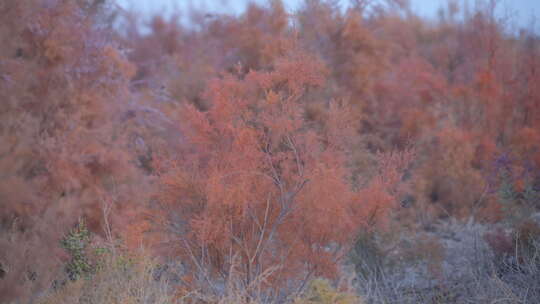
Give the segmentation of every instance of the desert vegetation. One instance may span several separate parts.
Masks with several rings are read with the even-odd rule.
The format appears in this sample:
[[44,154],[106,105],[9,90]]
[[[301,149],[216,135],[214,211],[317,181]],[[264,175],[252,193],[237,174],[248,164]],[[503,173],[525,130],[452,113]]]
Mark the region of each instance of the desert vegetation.
[[434,20],[419,17],[403,0],[352,0],[346,9],[329,0],[305,0],[297,11],[287,11],[280,0],[250,5],[240,14],[212,14],[195,10],[148,17],[122,9],[112,0],[0,0],[0,303],[77,303],[94,304],[117,303],[319,303],[537,303],[540,296],[540,38],[535,27],[517,29],[497,1],[479,1],[469,7],[450,0]]

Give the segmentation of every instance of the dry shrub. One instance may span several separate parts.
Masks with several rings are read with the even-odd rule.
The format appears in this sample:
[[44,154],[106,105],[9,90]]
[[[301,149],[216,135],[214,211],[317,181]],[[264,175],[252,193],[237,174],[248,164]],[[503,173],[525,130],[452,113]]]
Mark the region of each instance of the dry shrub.
[[404,255],[403,257],[408,260],[414,260],[427,266],[428,273],[436,279],[442,279],[443,273],[442,264],[445,258],[445,249],[441,242],[437,237],[433,236],[422,236],[416,240],[408,250],[403,253]]
[[516,230],[516,240],[518,247],[519,252],[523,255],[524,259],[537,263],[540,262],[540,258],[538,254],[540,243],[540,224],[532,220],[527,220],[522,223],[520,223]]
[[9,303],[16,300],[20,303],[28,303],[37,299],[42,292],[52,287],[56,279],[63,276],[61,265],[67,261],[68,257],[58,246],[61,235],[62,224],[49,218],[38,220],[29,228],[23,228],[15,223],[10,227],[2,227],[0,231],[0,270],[0,303]]
[[361,304],[363,303],[362,299],[353,293],[344,291],[340,291],[333,287],[329,281],[322,279],[313,279],[309,284],[306,291],[299,297],[294,300],[293,304]]
[[513,271],[525,271],[532,266],[537,265],[540,261],[538,255],[540,243],[540,228],[539,224],[531,220],[527,220],[521,223],[518,223],[516,228],[511,231],[505,231],[499,227],[495,232],[487,233],[484,237],[487,242],[495,254],[495,258],[494,262],[500,275]]
[[359,228],[383,226],[398,197],[402,192],[402,176],[414,157],[414,151],[383,153],[378,158],[378,171],[356,191],[351,183],[350,172],[347,167],[350,145],[347,137],[353,135],[355,123],[347,103],[331,100],[324,103],[325,122],[315,125],[305,118],[305,109],[311,100],[308,92],[317,92],[325,83],[326,68],[319,58],[297,49],[292,49],[287,55],[276,60],[271,70],[251,71],[243,78],[227,75],[212,82],[205,94],[212,105],[206,112],[191,106],[184,107],[183,121],[185,133],[191,146],[181,157],[169,161],[160,176],[160,188],[156,196],[163,208],[162,227],[173,240],[168,250],[183,257],[189,263],[191,279],[187,283],[213,287],[212,281],[228,281],[231,258],[237,254],[241,261],[238,270],[244,277],[244,284],[248,285],[270,267],[279,266],[268,280],[268,289],[280,293],[300,288],[313,276],[337,277],[339,263],[349,250]]

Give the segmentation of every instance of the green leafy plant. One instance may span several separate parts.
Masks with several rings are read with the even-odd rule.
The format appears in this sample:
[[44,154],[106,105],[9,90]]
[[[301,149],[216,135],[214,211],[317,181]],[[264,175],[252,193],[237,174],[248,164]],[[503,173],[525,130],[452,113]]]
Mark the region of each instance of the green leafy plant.
[[71,257],[70,261],[66,264],[66,272],[71,280],[76,280],[81,277],[87,276],[93,272],[94,268],[89,259],[87,253],[87,249],[91,239],[91,235],[84,220],[80,219],[76,227],[69,232],[61,241],[61,246],[68,252]]

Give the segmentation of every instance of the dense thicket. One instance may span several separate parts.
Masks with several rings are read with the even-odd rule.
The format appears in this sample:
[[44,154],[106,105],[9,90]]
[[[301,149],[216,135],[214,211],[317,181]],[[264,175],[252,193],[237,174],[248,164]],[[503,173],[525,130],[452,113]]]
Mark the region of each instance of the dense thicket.
[[[474,10],[461,8],[452,1],[435,22],[417,17],[403,1],[354,1],[346,11],[329,1],[307,0],[297,12],[287,12],[280,0],[262,6],[251,4],[239,17],[190,12],[189,18],[155,16],[146,25],[141,18],[103,0],[9,0],[0,2],[0,302],[30,302],[60,283],[69,257],[60,240],[83,217],[98,238],[121,239],[126,248],[149,246],[158,257],[183,262],[182,276],[176,281],[180,296],[194,289],[220,294],[231,277],[239,278],[248,298],[264,295],[284,298],[316,276],[339,278],[341,263],[359,236],[405,228],[415,231],[428,229],[435,220],[452,218],[488,223],[510,221],[534,237],[538,227],[525,219],[540,209],[540,38],[534,30],[514,30],[508,25],[511,20],[498,18],[496,2],[478,3]],[[501,248],[504,235],[486,236]]]

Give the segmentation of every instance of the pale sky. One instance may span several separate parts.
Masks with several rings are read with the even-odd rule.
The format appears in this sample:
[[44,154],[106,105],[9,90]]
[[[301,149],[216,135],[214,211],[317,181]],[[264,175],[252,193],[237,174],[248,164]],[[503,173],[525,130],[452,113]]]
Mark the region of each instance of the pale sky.
[[[133,8],[138,11],[150,15],[163,12],[167,13],[176,8],[183,10],[190,7],[194,7],[200,9],[211,12],[237,14],[242,12],[248,2],[266,3],[266,0],[162,0],[116,0],[118,4],[125,8]],[[499,14],[510,14],[519,27],[528,27],[534,15],[540,17],[540,0],[499,0]],[[447,0],[410,0],[412,8],[417,14],[427,17],[435,17],[440,6],[446,6]],[[287,9],[293,11],[301,5],[305,0],[283,0]],[[460,4],[468,2],[472,8],[476,0],[456,0]],[[339,0],[340,4],[344,6],[348,4],[349,0]],[[540,25],[540,20],[536,26],[537,29]]]

